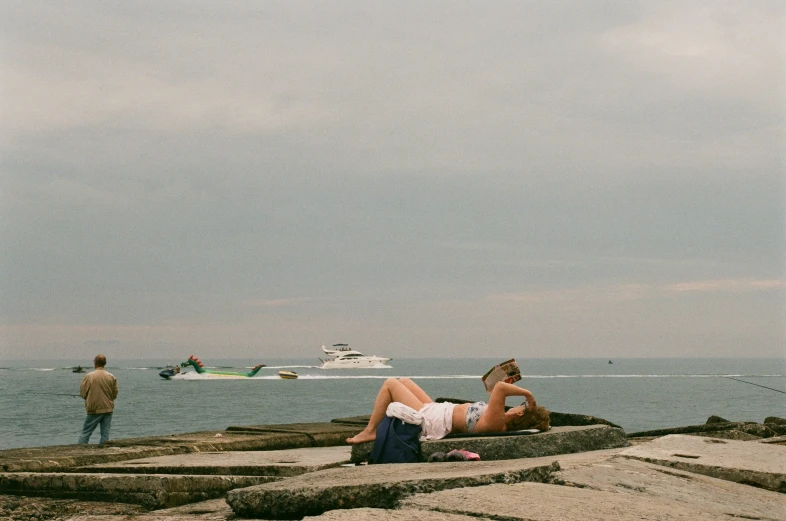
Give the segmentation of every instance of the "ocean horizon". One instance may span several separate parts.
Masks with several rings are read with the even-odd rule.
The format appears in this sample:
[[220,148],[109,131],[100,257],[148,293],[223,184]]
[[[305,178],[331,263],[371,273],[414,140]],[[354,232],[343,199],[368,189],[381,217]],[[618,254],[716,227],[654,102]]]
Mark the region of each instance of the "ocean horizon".
[[[488,398],[479,377],[500,360],[489,358],[417,358],[395,359],[385,368],[329,370],[320,369],[317,357],[267,359],[267,364],[253,379],[211,379],[193,375],[187,379],[165,380],[157,372],[180,361],[169,359],[124,359],[112,356],[106,368],[118,378],[120,390],[112,423],[111,439],[213,430],[221,431],[230,426],[329,421],[334,418],[369,414],[382,379],[390,377],[412,377],[431,396],[482,400]],[[786,417],[786,360],[782,358],[532,358],[516,356],[523,376],[518,385],[532,390],[539,404],[557,412],[586,414],[603,418],[633,432],[703,423],[714,414],[732,421],[763,421],[766,416]],[[89,371],[93,363],[71,358],[57,359],[0,359],[0,449],[70,444],[76,441],[85,414],[83,401],[78,395],[82,374],[71,372],[78,365]],[[245,371],[260,362],[254,359],[238,358],[202,359],[206,367]],[[284,369],[298,372],[298,380],[282,380],[277,373]]]

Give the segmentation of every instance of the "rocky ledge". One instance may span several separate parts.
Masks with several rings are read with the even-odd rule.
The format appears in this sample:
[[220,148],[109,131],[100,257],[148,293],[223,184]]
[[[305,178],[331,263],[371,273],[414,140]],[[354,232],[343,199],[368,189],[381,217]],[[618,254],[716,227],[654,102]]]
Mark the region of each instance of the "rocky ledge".
[[237,427],[219,431],[112,441],[104,448],[76,445],[0,451],[0,514],[0,518],[22,521],[60,519],[79,521],[139,521],[230,520],[241,516],[262,519],[291,519],[348,520],[423,520],[466,521],[482,519],[529,520],[578,519],[786,519],[786,457],[786,420],[770,417],[760,424],[710,417],[705,424],[628,435],[610,422],[589,416],[555,413],[555,420],[576,425],[557,425],[550,432],[527,436],[452,438],[423,444],[423,455],[461,447],[481,454],[482,461],[375,465],[362,465],[362,447],[343,446],[343,439],[355,433],[368,418],[342,418],[328,423]]

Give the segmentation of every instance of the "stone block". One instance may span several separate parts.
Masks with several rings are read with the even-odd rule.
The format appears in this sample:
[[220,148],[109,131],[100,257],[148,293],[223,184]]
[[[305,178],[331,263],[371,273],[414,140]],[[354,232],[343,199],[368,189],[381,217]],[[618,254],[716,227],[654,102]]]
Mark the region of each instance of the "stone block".
[[313,441],[308,435],[290,432],[263,432],[251,433],[207,431],[180,435],[132,438],[111,441],[101,448],[95,444],[79,444],[6,450],[0,451],[0,472],[52,472],[67,471],[74,468],[107,462],[115,462],[150,457],[184,454],[196,452],[278,450],[313,446]]
[[628,448],[621,452],[622,456],[674,468],[758,487],[779,492],[786,492],[786,452],[781,446],[740,441],[684,435],[670,435]]
[[0,493],[31,496],[41,495],[56,498],[74,498],[93,501],[132,503],[141,505],[148,509],[166,508],[223,496],[229,490],[273,481],[281,478],[252,476],[215,476],[159,475],[51,473],[1,473],[0,478]]
[[337,466],[349,462],[351,449],[347,445],[335,447],[323,447],[270,451],[205,452],[171,456],[165,456],[94,465],[77,469],[80,472],[150,474],[227,475],[268,476],[289,477]]
[[304,518],[304,521],[479,521],[478,517],[444,513],[435,511],[427,511],[412,509],[391,510],[367,508],[349,509],[333,510],[314,517],[310,516]]
[[227,501],[235,513],[244,517],[257,517],[265,519],[299,519],[307,515],[317,515],[330,510],[354,508],[395,508],[402,498],[417,492],[429,492],[454,488],[473,487],[497,483],[515,483],[525,481],[545,481],[551,473],[560,467],[552,459],[538,458],[527,460],[516,460],[500,462],[470,462],[431,464],[424,463],[379,465],[365,465],[325,470],[287,479],[279,482],[230,491],[227,495]]
[[[444,439],[421,442],[421,458],[424,462],[434,452],[448,452],[454,449],[464,449],[479,454],[482,461],[528,458],[624,447],[628,445],[624,430],[604,425],[593,425],[591,426],[555,427],[545,432],[529,435],[491,436],[485,437],[449,437]],[[368,455],[373,447],[373,442],[353,446],[351,461],[357,463],[367,461]]]
[[764,438],[778,435],[777,426],[773,424],[767,425],[760,424],[753,422],[718,422],[705,424],[678,427],[637,432],[627,434],[628,438],[647,437],[657,437],[676,434],[706,433],[711,436],[713,432],[736,430]]
[[[355,426],[332,422],[320,423],[281,424],[267,425],[241,426],[231,426],[227,428],[227,433],[241,433],[248,434],[252,433],[263,434],[269,434],[273,433],[305,436],[310,444],[305,446],[322,447],[344,445],[347,438],[356,434],[359,429]],[[293,447],[280,447],[284,449]]]

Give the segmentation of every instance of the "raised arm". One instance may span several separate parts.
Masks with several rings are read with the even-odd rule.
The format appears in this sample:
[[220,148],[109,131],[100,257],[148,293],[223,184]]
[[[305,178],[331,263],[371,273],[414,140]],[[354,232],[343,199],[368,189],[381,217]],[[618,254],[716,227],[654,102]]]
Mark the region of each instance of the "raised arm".
[[533,394],[528,390],[509,383],[499,382],[493,387],[486,411],[478,421],[475,432],[493,432],[504,431],[506,426],[505,405],[505,401],[508,396],[519,396],[523,397],[527,400],[528,408],[532,409],[536,404]]
[[499,382],[493,388],[489,402],[489,408],[496,407],[501,408],[504,414],[505,400],[508,396],[521,396],[526,398],[528,404],[528,408],[532,408],[536,405],[534,396],[529,390],[516,386],[516,385],[503,382]]

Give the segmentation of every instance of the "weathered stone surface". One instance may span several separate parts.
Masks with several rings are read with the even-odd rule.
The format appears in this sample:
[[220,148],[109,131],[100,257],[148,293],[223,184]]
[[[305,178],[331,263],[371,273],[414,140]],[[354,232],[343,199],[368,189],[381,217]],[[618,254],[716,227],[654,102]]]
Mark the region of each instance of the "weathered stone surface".
[[[548,431],[532,435],[453,438],[421,442],[421,459],[425,461],[434,452],[448,452],[454,449],[463,449],[480,454],[481,461],[537,457],[622,447],[629,445],[623,430],[604,425],[564,427],[555,427]],[[373,446],[373,442],[353,446],[351,460],[356,463],[366,461]]]
[[418,494],[401,501],[401,512],[412,509],[414,515],[408,519],[429,519],[427,514],[415,514],[428,510],[473,516],[483,519],[540,521],[576,520],[589,521],[669,520],[700,521],[738,519],[786,519],[786,502],[783,495],[742,485],[679,471],[660,469],[655,465],[615,458],[570,466],[569,457],[561,458],[560,465],[568,468],[555,473],[553,477],[561,477],[566,486],[535,483],[524,483],[509,485],[493,485],[472,489],[454,489],[428,494]]
[[553,474],[551,480],[563,482],[575,487],[626,495],[636,498],[654,499],[663,506],[662,519],[671,519],[672,506],[684,507],[713,515],[718,519],[786,519],[786,497],[781,494],[736,483],[619,456],[623,451],[609,451],[606,457],[589,458],[592,454],[577,454],[559,459],[561,470]]
[[230,491],[227,495],[227,501],[236,514],[246,517],[259,517],[271,519],[299,519],[307,515],[316,515],[329,510],[366,507],[373,508],[394,508],[403,497],[418,492],[428,492],[459,487],[472,487],[496,483],[512,483],[524,481],[545,481],[558,466],[551,457],[523,460],[512,460],[501,462],[469,462],[434,464],[426,463],[345,467],[321,471],[263,485]]
[[105,520],[115,517],[126,519],[126,515],[134,515],[145,511],[138,505],[115,503],[80,501],[71,499],[56,499],[36,497],[25,497],[5,495],[0,495],[0,519],[4,520],[25,521],[36,521],[72,519],[88,512]]
[[306,521],[482,521],[488,518],[481,518],[470,516],[443,513],[434,511],[427,511],[412,509],[390,510],[367,508],[358,508],[356,509],[347,509],[330,511],[315,517],[309,516],[303,519]]
[[731,423],[727,420],[721,417],[714,415],[712,415],[707,419],[706,424],[727,423]]
[[770,437],[779,434],[774,430],[768,426],[751,422],[728,422],[726,423],[714,423],[645,431],[627,434],[628,438],[647,437],[658,437],[673,434],[710,433],[727,430],[736,430],[761,437]]
[[769,438],[761,439],[753,440],[759,443],[777,445],[786,445],[786,436],[778,436],[776,437]]
[[105,447],[99,447],[95,444],[54,446],[4,450],[0,452],[0,472],[49,472],[66,471],[73,468],[108,462],[115,462],[141,458],[202,452],[253,450],[279,450],[312,446],[312,440],[306,434],[273,432],[243,433],[225,433],[205,432],[167,436],[122,439],[108,442]]
[[19,495],[42,495],[55,498],[73,498],[95,501],[106,501],[138,504],[148,509],[169,507],[223,496],[229,490],[269,482],[280,478],[251,476],[216,476],[100,474],[52,473],[1,473],[0,478],[0,493]]
[[[399,502],[397,510],[360,508],[327,511],[316,519],[328,521],[400,521],[411,520],[416,521],[521,520],[607,519],[611,521],[681,519],[686,520],[727,519],[786,519],[786,495],[618,455],[627,449],[610,449],[544,458],[519,460],[405,465],[383,465],[336,469],[308,474],[278,482],[305,489],[330,483],[334,486],[363,489],[366,485],[385,488],[376,479],[430,479],[425,474],[437,469],[463,473],[480,469],[484,472],[511,470],[507,465],[548,463],[558,459],[559,470],[552,472],[547,481],[551,485],[532,488],[529,484],[492,485],[448,490],[416,495]],[[60,500],[19,498],[27,502],[21,510],[15,507],[13,520],[40,521],[50,519],[66,519],[70,521],[231,521],[237,517],[224,500],[203,501],[186,506],[141,513],[132,506],[116,503],[114,498],[83,504],[82,515],[68,517],[75,509],[55,505],[68,503]],[[737,443],[742,451],[723,451],[720,457],[731,464],[739,454],[747,462],[750,445],[753,451],[774,438],[750,442],[709,441],[704,438],[693,438],[698,442],[723,447],[730,443]],[[457,479],[441,473],[440,480]],[[436,509],[454,509],[455,513],[440,512]],[[364,469],[372,473],[370,478],[362,476]],[[519,494],[519,487],[525,487],[525,493]],[[0,512],[4,505],[0,496]],[[354,497],[345,506],[352,506]]]
[[333,467],[349,462],[351,447],[346,446],[305,448],[276,451],[249,451],[196,453],[174,456],[166,456],[95,465],[76,469],[80,472],[151,474],[225,475],[270,476],[288,477]]
[[460,438],[448,438],[421,443],[421,455],[424,460],[435,452],[447,452],[454,449],[463,449],[480,454],[482,461],[539,457],[624,447],[628,445],[624,430],[606,425],[591,425],[587,426],[577,426],[555,427],[545,432],[523,436],[503,436]]
[[621,452],[622,456],[718,478],[759,487],[778,492],[786,492],[786,452],[782,447],[765,444],[682,435],[669,435],[647,443],[628,448]]
[[617,428],[621,428],[620,426],[609,421],[595,416],[570,413],[563,413],[550,411],[550,424],[552,427],[569,426],[606,425]]
[[111,447],[173,446],[189,448],[191,452],[202,451],[257,450],[267,450],[267,446],[274,450],[310,446],[310,442],[307,436],[300,435],[296,432],[289,433],[283,432],[234,432],[218,430],[179,434],[167,436],[159,436],[110,440],[107,445]]
[[0,452],[0,471],[7,472],[42,472],[63,471],[81,465],[87,465],[109,461],[120,461],[142,457],[186,453],[185,449],[178,447],[145,447],[117,448],[111,447],[99,448],[95,445],[68,445],[66,446],[55,446],[5,450]]
[[363,416],[359,416],[340,418],[332,419],[330,423],[336,423],[355,426],[359,426],[361,429],[367,425],[370,417],[368,414]]
[[742,432],[763,438],[767,438],[777,436],[778,434],[774,429],[769,426],[766,426],[762,424],[752,423],[745,423],[738,429]]
[[110,516],[88,510],[82,515],[68,517],[65,521],[228,521],[236,518],[228,504],[222,499],[213,499],[182,506],[140,513],[135,513],[128,516]]
[[355,435],[359,429],[352,425],[348,425],[335,422],[320,423],[281,424],[267,425],[245,426],[231,426],[227,428],[227,432],[232,433],[269,433],[290,434],[306,436],[309,440],[312,447],[320,447],[341,445],[345,444],[346,438]]
[[764,423],[765,426],[775,432],[779,436],[786,435],[786,419],[785,419],[772,416],[765,418]]
[[758,436],[737,430],[720,430],[722,431],[685,433],[685,435],[704,437],[709,437],[723,439],[728,439],[742,441],[750,441],[759,440],[764,439]]

